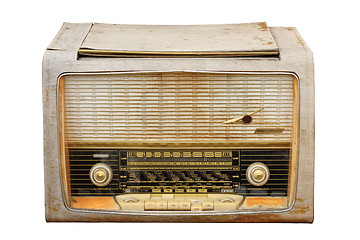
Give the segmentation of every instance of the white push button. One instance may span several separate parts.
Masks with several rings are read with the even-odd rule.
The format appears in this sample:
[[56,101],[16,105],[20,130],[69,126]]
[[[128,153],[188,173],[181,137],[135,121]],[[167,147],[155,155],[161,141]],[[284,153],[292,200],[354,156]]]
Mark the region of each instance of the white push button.
[[149,200],[145,201],[144,205],[144,209],[147,210],[156,210],[156,201],[152,200]]
[[156,210],[167,210],[168,208],[168,206],[167,201],[159,200],[161,201],[156,201]]
[[179,204],[179,210],[185,210],[183,211],[191,210],[191,202],[186,200],[182,201],[180,201]]
[[196,204],[192,204],[191,207],[191,211],[202,211],[202,204],[198,203],[194,203]]
[[179,210],[179,202],[175,200],[169,200],[168,203],[168,210],[175,210],[173,211]]
[[214,210],[214,205],[213,201],[203,201],[202,204],[202,209],[205,210]]

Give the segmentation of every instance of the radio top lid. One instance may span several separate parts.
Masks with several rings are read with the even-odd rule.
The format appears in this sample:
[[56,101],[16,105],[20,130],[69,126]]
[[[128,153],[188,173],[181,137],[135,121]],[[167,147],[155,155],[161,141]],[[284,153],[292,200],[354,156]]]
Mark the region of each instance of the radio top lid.
[[78,51],[79,56],[126,57],[277,57],[279,54],[279,50],[275,41],[265,21],[257,23],[230,24],[212,25],[127,25],[94,23],[88,33]]

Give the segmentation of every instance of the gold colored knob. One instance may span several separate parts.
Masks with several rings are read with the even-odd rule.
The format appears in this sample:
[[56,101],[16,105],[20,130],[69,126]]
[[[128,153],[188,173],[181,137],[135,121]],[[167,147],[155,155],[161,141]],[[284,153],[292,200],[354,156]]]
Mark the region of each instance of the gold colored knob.
[[253,171],[253,176],[254,180],[258,181],[262,181],[265,177],[266,173],[264,170],[260,169],[257,169]]
[[249,183],[253,185],[254,186],[261,186],[267,183],[269,179],[270,175],[270,172],[268,168],[265,164],[258,162],[251,164],[247,169],[246,173],[246,177]]
[[105,181],[107,177],[107,173],[102,169],[98,170],[94,173],[94,180],[98,181],[96,182],[101,182]]
[[91,169],[89,175],[91,182],[95,185],[99,187],[103,187],[107,185],[112,181],[112,177],[113,175],[111,167],[109,165],[102,163],[97,163],[99,164],[95,164]]

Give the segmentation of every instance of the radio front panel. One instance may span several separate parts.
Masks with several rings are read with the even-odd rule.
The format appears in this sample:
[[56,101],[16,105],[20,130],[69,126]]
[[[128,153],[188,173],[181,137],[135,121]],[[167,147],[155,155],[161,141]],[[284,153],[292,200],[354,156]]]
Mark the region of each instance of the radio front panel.
[[225,73],[195,72],[133,72],[126,73],[65,74],[60,77],[58,90],[60,119],[62,181],[66,204],[70,209],[112,211],[216,211],[262,211],[285,210],[291,208],[294,200],[297,170],[298,102],[298,84],[296,76],[288,73],[243,73],[229,72]]

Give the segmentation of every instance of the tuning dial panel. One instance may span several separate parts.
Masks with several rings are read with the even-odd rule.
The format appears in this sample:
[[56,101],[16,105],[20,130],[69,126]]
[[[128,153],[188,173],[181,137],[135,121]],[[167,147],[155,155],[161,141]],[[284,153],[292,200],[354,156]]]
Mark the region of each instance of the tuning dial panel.
[[270,172],[268,168],[265,164],[257,162],[252,164],[247,168],[246,175],[246,177],[249,183],[255,186],[261,186],[267,183],[269,179],[270,175]]
[[90,171],[90,176],[91,182],[95,185],[99,187],[103,187],[108,185],[111,181],[113,176],[112,170],[110,166],[106,164],[102,163],[98,163],[93,166]]

